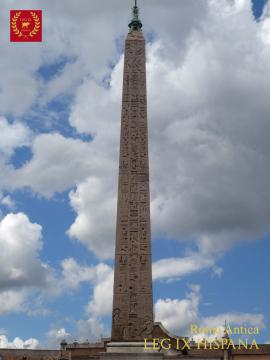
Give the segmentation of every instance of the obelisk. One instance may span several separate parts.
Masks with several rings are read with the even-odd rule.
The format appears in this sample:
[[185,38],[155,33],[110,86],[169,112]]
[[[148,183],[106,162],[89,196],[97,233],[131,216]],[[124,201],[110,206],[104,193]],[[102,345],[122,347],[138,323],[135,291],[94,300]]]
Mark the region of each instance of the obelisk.
[[138,341],[151,336],[153,325],[152,272],[151,247],[150,208],[149,181],[148,136],[147,117],[146,71],[145,40],[141,29],[142,24],[139,18],[139,12],[136,0],[133,9],[133,19],[129,25],[130,31],[126,39],[123,83],[120,152],[117,215],[113,303],[112,326],[112,341]]

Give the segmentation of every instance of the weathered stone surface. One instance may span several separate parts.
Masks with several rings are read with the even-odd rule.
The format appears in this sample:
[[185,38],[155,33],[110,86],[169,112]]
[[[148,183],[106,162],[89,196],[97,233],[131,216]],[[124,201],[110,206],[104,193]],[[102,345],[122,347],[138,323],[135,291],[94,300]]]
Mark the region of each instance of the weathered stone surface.
[[138,359],[143,360],[161,360],[165,359],[163,355],[164,354],[148,354],[134,353],[130,353],[130,355],[127,351],[126,353],[122,353],[108,354],[108,353],[100,355],[100,360],[134,360]]
[[147,110],[146,78],[145,43],[142,31],[133,31],[128,34],[125,45],[125,55],[123,89],[120,150],[117,218],[114,289],[112,324],[112,341],[127,341],[142,340],[151,335],[153,324],[152,275],[151,264],[151,238],[150,215],[149,174],[148,145]]
[[156,350],[144,350],[144,343],[140,342],[109,342],[106,347],[107,353],[105,354],[100,354],[100,359],[111,360],[117,359],[128,360],[138,359],[145,360],[160,360],[164,359],[164,354]]

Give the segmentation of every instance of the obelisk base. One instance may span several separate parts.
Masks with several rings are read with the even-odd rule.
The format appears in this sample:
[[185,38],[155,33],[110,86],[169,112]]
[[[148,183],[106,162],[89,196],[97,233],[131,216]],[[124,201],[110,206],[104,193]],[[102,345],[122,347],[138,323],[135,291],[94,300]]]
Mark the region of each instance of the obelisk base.
[[136,359],[147,360],[154,360],[152,359],[163,360],[165,355],[157,350],[145,349],[145,345],[144,342],[111,342],[106,345],[107,352],[100,355],[100,359],[109,360],[132,360]]

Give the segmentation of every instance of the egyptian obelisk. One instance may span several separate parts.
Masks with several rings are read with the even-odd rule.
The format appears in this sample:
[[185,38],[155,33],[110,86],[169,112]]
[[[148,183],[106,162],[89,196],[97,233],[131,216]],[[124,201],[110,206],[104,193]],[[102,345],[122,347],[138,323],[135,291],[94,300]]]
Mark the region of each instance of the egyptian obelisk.
[[146,69],[145,42],[142,30],[142,24],[139,18],[139,11],[136,0],[133,10],[133,19],[129,25],[130,31],[126,39],[123,83],[120,152],[117,215],[114,283],[113,300],[112,329],[112,341],[138,341],[150,336],[153,328],[152,270],[151,251],[150,203],[149,184],[148,134],[147,119]]

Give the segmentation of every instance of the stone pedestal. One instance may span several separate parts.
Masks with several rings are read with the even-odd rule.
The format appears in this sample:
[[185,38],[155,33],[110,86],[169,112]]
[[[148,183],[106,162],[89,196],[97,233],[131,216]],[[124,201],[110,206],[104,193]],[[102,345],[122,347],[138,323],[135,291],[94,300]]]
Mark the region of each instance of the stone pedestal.
[[136,359],[145,360],[152,360],[156,359],[161,360],[165,359],[162,354],[137,354],[133,353],[129,354],[111,354],[105,353],[105,354],[100,356],[100,360],[123,360],[138,360]]
[[107,344],[107,352],[100,355],[100,359],[109,360],[133,360],[137,359],[146,360],[153,360],[155,359],[160,360],[164,360],[164,355],[160,352],[156,350],[144,350],[144,342],[112,342]]

